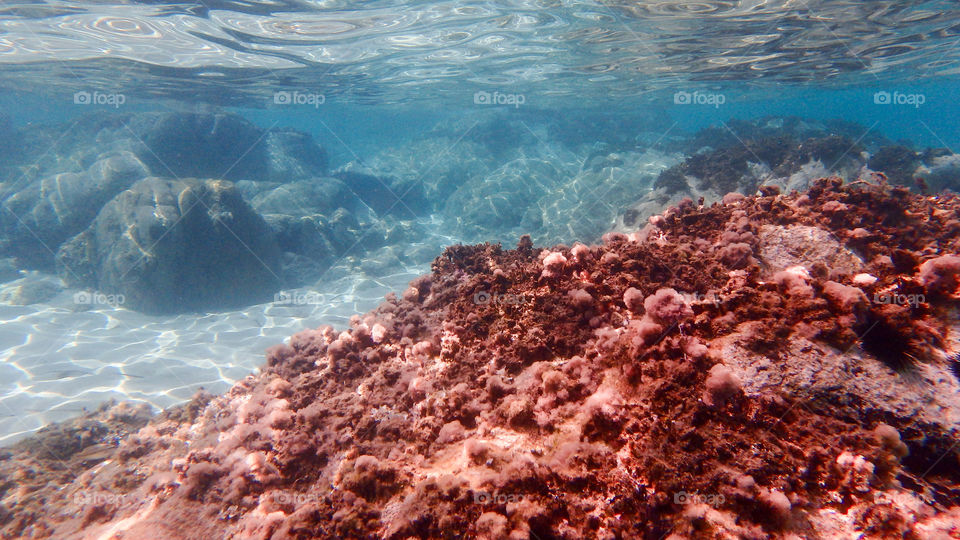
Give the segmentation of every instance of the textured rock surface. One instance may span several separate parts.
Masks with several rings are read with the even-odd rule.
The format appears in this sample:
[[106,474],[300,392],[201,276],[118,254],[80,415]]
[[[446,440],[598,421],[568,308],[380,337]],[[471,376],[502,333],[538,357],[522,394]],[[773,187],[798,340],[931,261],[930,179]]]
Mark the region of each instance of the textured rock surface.
[[818,263],[832,270],[851,275],[855,274],[862,268],[864,263],[858,255],[843,245],[837,237],[826,228],[804,225],[778,226],[765,224],[758,232],[758,255],[769,275],[787,268],[799,265],[810,267]]
[[425,196],[422,179],[402,177],[379,176],[362,167],[349,165],[336,171],[334,175],[346,184],[353,193],[381,216],[393,216],[408,219],[427,213],[431,209],[431,205]]
[[20,268],[52,271],[55,266],[55,255],[64,243],[88,227],[107,202],[139,180],[148,177],[251,179],[264,184],[278,185],[323,175],[328,167],[326,152],[308,134],[288,129],[264,130],[235,115],[188,113],[136,113],[109,115],[88,115],[65,125],[24,128],[3,143],[6,156],[0,166],[0,253],[16,258]]
[[24,185],[22,189],[3,200],[0,212],[0,228],[3,232],[2,246],[3,252],[16,256],[28,267],[52,268],[54,255],[61,243],[85,229],[93,220],[100,208],[118,193],[149,174],[146,166],[133,153],[122,151],[116,154],[100,159],[82,173],[61,173]]
[[57,256],[58,272],[70,284],[95,288],[109,294],[123,294],[128,307],[152,313],[168,313],[195,310],[220,309],[268,300],[279,285],[279,250],[269,226],[242,198],[229,182],[218,180],[178,180],[148,178],[138,182],[106,204],[89,228],[63,245]]
[[139,156],[156,176],[219,178],[232,180],[249,179],[285,182],[325,174],[327,166],[327,154],[306,134],[292,130],[265,131],[239,116],[226,114],[166,113],[143,113],[124,119],[122,125],[114,131],[103,130],[98,137],[129,148]]
[[492,225],[498,231],[507,231],[520,226],[528,208],[544,194],[558,188],[563,178],[563,173],[555,164],[547,160],[522,158],[507,163],[486,176],[473,178],[454,192],[446,201],[443,211],[444,216],[451,228],[466,238],[477,239],[489,234],[489,229]]
[[[768,195],[703,208],[688,202],[669,209],[638,234],[605,234],[603,245],[537,250],[527,238],[509,252],[496,245],[454,246],[434,261],[433,270],[340,333],[328,327],[301,332],[268,353],[267,365],[218,398],[203,396],[125,436],[115,422],[87,436],[97,444],[96,464],[35,452],[62,439],[37,437],[13,447],[0,463],[0,527],[9,536],[82,537],[406,538],[484,537],[489,538],[950,538],[960,534],[960,463],[956,353],[957,292],[950,255],[960,252],[960,200],[953,196],[923,198],[882,184],[842,187],[839,179],[823,179],[802,195]],[[863,260],[873,280],[815,262],[766,279],[759,237],[765,226],[818,228],[828,231]],[[910,304],[876,300],[912,295]]]

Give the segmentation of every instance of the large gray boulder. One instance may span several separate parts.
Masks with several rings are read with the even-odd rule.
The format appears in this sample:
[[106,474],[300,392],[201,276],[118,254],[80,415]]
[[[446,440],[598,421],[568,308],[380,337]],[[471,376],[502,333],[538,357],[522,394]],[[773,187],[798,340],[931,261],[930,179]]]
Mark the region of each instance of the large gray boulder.
[[382,217],[392,216],[404,219],[412,219],[430,212],[431,206],[425,194],[423,182],[419,179],[406,176],[396,176],[380,175],[368,168],[353,161],[332,174],[346,185],[352,192]]
[[88,115],[68,124],[29,127],[0,133],[0,255],[15,256],[22,267],[48,270],[54,268],[54,255],[63,242],[81,232],[89,225],[105,203],[138,180],[150,176],[189,178],[249,179],[264,184],[288,183],[326,174],[328,166],[326,153],[309,134],[290,129],[263,129],[236,115],[221,113],[174,112],[151,113]]
[[284,253],[283,276],[284,286],[296,287],[318,279],[322,273],[341,257],[348,254],[358,255],[367,250],[379,248],[390,240],[391,227],[354,191],[338,178],[319,177],[291,183],[274,185],[262,190],[254,186],[245,186],[245,192],[254,193],[251,203],[254,209],[262,214],[274,233],[278,244]]
[[327,177],[319,177],[300,181],[277,185],[256,194],[250,199],[253,207],[262,214],[281,214],[298,216],[318,214],[329,215],[341,207],[358,215],[368,214],[371,210],[347,185],[338,179]]
[[89,227],[63,245],[56,256],[59,273],[71,285],[92,287],[109,294],[123,295],[126,307],[150,313],[170,313],[227,309],[269,300],[279,286],[280,251],[266,222],[244,200],[230,182],[220,180],[172,179],[151,177],[139,181],[106,204]]
[[132,116],[118,129],[102,131],[97,139],[118,141],[114,144],[128,145],[148,166],[155,176],[223,178],[230,180],[249,179],[284,182],[325,174],[327,167],[327,154],[308,134],[289,129],[264,130],[239,116],[228,114],[177,113],[143,113]]
[[314,141],[311,135],[296,130],[283,128],[276,128],[268,131],[264,138],[266,146],[266,172],[265,177],[266,181],[286,182],[326,174],[329,165],[327,152]]
[[52,268],[55,250],[66,240],[82,231],[92,222],[100,208],[118,193],[149,174],[146,166],[131,152],[120,152],[100,159],[83,172],[55,174],[27,184],[0,203],[0,245],[5,254],[17,257],[22,265],[31,268]]

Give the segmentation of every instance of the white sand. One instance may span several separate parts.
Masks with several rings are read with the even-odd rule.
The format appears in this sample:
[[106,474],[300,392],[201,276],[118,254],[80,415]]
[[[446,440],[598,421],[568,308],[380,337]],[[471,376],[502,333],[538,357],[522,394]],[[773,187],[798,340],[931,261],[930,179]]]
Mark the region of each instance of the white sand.
[[294,303],[269,303],[231,312],[170,316],[149,316],[120,307],[100,306],[80,312],[72,300],[76,290],[66,290],[47,303],[22,306],[0,304],[0,445],[7,444],[53,421],[61,421],[112,398],[145,402],[161,409],[187,400],[201,387],[218,394],[264,363],[264,349],[282,342],[300,330],[327,324],[345,328],[351,315],[366,312],[380,303],[387,292],[403,290],[409,281],[429,268],[413,268],[374,280],[355,274],[325,284],[323,289],[289,291]]

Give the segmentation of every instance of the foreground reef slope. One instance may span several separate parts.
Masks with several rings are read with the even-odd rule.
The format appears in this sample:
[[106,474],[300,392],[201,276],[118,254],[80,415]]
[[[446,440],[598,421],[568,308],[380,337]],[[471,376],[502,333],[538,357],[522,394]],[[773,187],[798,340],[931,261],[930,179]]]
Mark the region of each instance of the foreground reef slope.
[[956,297],[960,268],[960,200],[951,194],[928,198],[888,185],[879,174],[870,181],[817,180],[806,193],[779,194],[773,187],[752,198],[728,194],[722,203],[703,208],[689,199],[655,217],[638,233],[607,233],[601,245],[538,249],[525,237],[513,251],[489,244],[451,247],[434,262],[432,271],[339,334],[329,327],[301,332],[269,352],[266,366],[220,397],[205,396],[145,422],[139,412],[121,404],[17,444],[0,459],[0,521],[4,535],[67,538],[733,538],[839,538],[862,532],[869,538],[960,538],[960,465],[956,443],[960,412]]

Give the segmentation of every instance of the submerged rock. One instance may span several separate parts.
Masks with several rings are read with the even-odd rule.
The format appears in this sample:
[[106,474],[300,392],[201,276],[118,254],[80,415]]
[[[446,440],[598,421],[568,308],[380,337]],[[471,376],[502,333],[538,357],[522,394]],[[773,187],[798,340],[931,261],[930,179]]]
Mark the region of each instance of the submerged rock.
[[[450,247],[433,263],[433,270],[365,316],[355,316],[344,332],[326,326],[301,332],[268,352],[266,366],[218,398],[205,397],[167,412],[129,436],[104,428],[86,436],[99,450],[90,464],[31,452],[41,439],[25,441],[0,460],[0,500],[16,510],[0,516],[2,535],[61,538],[76,534],[166,538],[227,537],[282,538],[443,538],[447,537],[644,538],[948,537],[957,533],[960,478],[960,371],[955,368],[960,230],[960,200],[955,196],[923,197],[883,184],[844,185],[837,179],[820,179],[806,193],[729,198],[728,204],[703,207],[687,202],[654,217],[641,232],[604,234],[602,245],[536,249],[525,236],[513,251],[489,244]],[[794,232],[802,238],[788,251],[770,250],[764,244]]]
[[711,148],[693,155],[660,173],[651,191],[631,204],[617,221],[616,228],[620,230],[630,230],[644,224],[649,217],[686,198],[710,204],[720,201],[727,193],[754,194],[762,187],[786,192],[806,190],[814,179],[834,175],[853,180],[860,174],[864,164],[860,148],[849,138],[835,134],[798,141],[789,137],[771,136],[740,140],[740,144],[727,145],[717,149]]
[[87,228],[104,205],[122,191],[145,177],[248,179],[256,182],[280,184],[326,175],[328,166],[327,153],[308,134],[290,129],[263,129],[236,115],[219,113],[144,113],[86,116],[66,125],[23,128],[17,132],[17,141],[0,141],[0,147],[9,142],[0,170],[0,254],[16,257],[22,268],[51,270],[54,266],[54,254],[65,241]]
[[0,212],[0,227],[3,251],[20,259],[22,265],[28,268],[53,268],[53,253],[64,241],[80,232],[90,225],[100,208],[118,193],[149,174],[146,166],[132,153],[124,151],[101,158],[82,173],[61,173],[30,183],[3,200]]
[[328,165],[326,152],[314,142],[310,135],[290,129],[263,130],[238,115],[217,113],[141,113],[127,118],[118,130],[100,133],[99,137],[127,147],[137,154],[147,164],[154,176],[220,178],[231,180],[246,179],[285,182],[324,174]]
[[63,285],[60,279],[42,275],[36,272],[30,272],[25,276],[0,287],[0,302],[16,305],[30,305],[49,301],[58,295],[63,289]]
[[242,198],[229,181],[211,180],[147,178],[138,182],[106,204],[89,228],[64,244],[56,255],[59,274],[71,285],[95,288],[109,294],[123,295],[127,307],[150,313],[172,313],[230,308],[265,301],[279,288],[279,250],[269,226]]
[[368,169],[353,164],[349,164],[332,174],[338,178],[359,198],[379,215],[384,217],[389,215],[409,219],[428,213],[431,207],[425,195],[422,180],[418,178],[378,176]]

